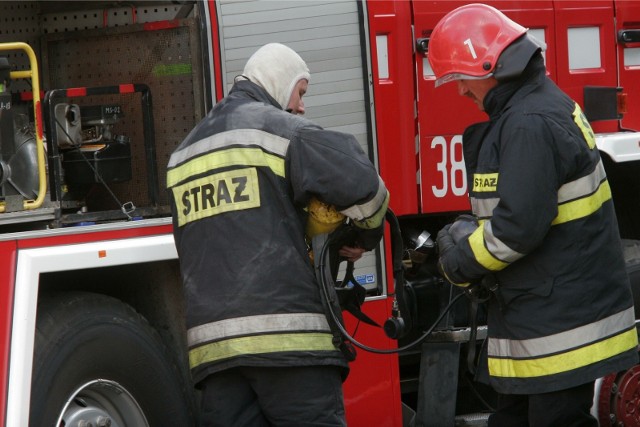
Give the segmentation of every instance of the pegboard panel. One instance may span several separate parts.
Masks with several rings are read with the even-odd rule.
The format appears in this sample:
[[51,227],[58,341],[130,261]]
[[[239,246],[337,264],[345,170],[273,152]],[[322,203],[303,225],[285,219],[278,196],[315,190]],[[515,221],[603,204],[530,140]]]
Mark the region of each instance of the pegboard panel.
[[[39,29],[38,20],[39,7],[38,2],[12,2],[0,1],[0,43],[4,43],[23,42],[28,44],[33,48],[37,56],[39,53],[39,38],[41,34]],[[30,69],[30,64],[27,55],[22,51],[1,51],[0,56],[7,57],[14,70],[23,70]],[[30,90],[30,83],[24,80],[11,81],[11,91],[23,91]]]
[[[156,153],[159,182],[159,205],[165,205],[169,202],[165,191],[166,167],[170,154],[203,115],[200,56],[196,33],[197,27],[192,19],[181,20],[179,27],[150,31],[145,31],[141,24],[124,27],[47,34],[42,39],[43,60],[42,72],[44,81],[49,89],[62,89],[78,87],[96,87],[140,83],[148,85],[152,94]],[[131,201],[137,206],[144,206],[148,204],[147,180],[140,94],[123,95],[108,95],[70,99],[66,102],[88,105],[117,104],[123,106],[124,118],[114,126],[114,133],[128,136],[131,140],[133,179],[128,183],[109,184],[121,202]],[[87,200],[90,209],[114,209],[114,204],[97,185],[91,199]],[[104,201],[110,206],[99,206]]]
[[[186,17],[193,9],[193,5],[174,4],[170,2],[130,2],[126,5],[103,2],[83,2],[79,6],[78,2],[57,2],[56,7],[49,7],[54,10],[50,11],[46,10],[40,17],[40,24],[43,33],[49,33],[97,29],[131,25],[142,23],[177,19]],[[60,3],[66,4],[66,7],[61,7]]]
[[[40,54],[40,37],[44,34],[62,32],[75,32],[81,30],[110,28],[152,22],[188,18],[193,18],[195,11],[193,3],[183,2],[179,4],[169,1],[130,1],[123,7],[122,3],[94,1],[87,2],[73,1],[13,1],[1,0],[0,5],[0,43],[17,42],[24,42],[30,45],[38,58]],[[1,56],[7,57],[16,70],[30,69],[29,58],[21,51],[0,52]],[[12,82],[12,92],[19,92],[31,90],[28,82],[21,80]]]

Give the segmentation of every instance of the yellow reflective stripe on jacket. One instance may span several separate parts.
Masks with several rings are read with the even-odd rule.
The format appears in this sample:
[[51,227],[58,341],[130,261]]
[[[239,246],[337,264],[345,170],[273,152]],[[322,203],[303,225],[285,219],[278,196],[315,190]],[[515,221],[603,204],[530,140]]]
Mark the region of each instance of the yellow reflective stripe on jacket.
[[602,160],[600,160],[592,172],[587,175],[566,183],[561,186],[558,191],[558,205],[591,195],[596,192],[601,185],[606,179],[606,172]]
[[624,310],[593,322],[547,336],[519,340],[513,339],[490,337],[487,348],[488,355],[493,357],[523,359],[560,353],[569,349],[586,346],[631,328],[635,323],[635,314],[633,306]]
[[[600,161],[591,173],[561,186],[558,192],[558,214],[550,225],[557,225],[589,216],[600,209],[605,202],[611,199],[611,192],[602,161]],[[468,239],[475,258],[479,264],[492,271],[498,271],[525,255],[510,248],[493,234],[490,219],[477,230]],[[471,196],[471,203],[473,211],[479,218],[492,218],[493,210],[499,205],[499,198],[479,199]],[[483,174],[482,176],[489,176],[493,174]]]
[[259,148],[231,148],[213,152],[196,158],[186,162],[172,169],[167,172],[167,186],[171,187],[190,178],[195,175],[203,174],[215,169],[232,166],[254,167],[269,167],[277,176],[285,177],[285,163],[283,158],[266,152]]
[[469,237],[469,243],[472,251],[477,262],[487,269],[493,271],[501,270],[509,264],[496,258],[487,248],[486,249],[484,232],[485,226],[477,228]]
[[383,181],[380,177],[378,177],[379,185],[375,196],[367,202],[349,207],[340,211],[340,213],[354,220],[360,228],[376,228],[382,224],[386,212],[389,199],[389,194]]
[[210,343],[189,350],[189,362],[191,368],[207,363],[214,362],[233,357],[249,354],[265,354],[278,352],[307,351],[332,351],[336,350],[330,333],[294,333],[290,334],[275,334],[241,337]]
[[[559,213],[552,223],[555,225],[584,217],[598,210],[602,204],[611,198],[611,193],[609,184],[605,177],[595,185],[593,189],[586,186],[583,180],[590,180],[595,177],[589,175],[573,182],[566,184],[559,190],[558,197],[558,209]],[[470,198],[473,213],[479,218],[491,218],[494,209],[498,206],[500,199],[496,198],[481,199],[474,197]],[[586,198],[581,196],[587,194]]]
[[[359,228],[366,229],[373,229],[379,227],[383,222],[387,211],[389,200],[389,194],[385,187],[384,193],[385,191],[386,196],[376,212],[371,216],[362,220],[354,220],[354,224]],[[373,199],[376,203],[380,201],[377,197]]]
[[612,198],[610,187],[608,181],[604,181],[599,187],[597,191],[589,196],[566,203],[562,204],[558,206],[558,216],[552,221],[552,225],[556,225],[585,217],[590,215],[599,210],[604,203]]
[[586,142],[588,147],[592,149],[596,147],[595,135],[586,117],[582,111],[578,103],[576,101],[574,110],[572,114],[574,121],[578,127],[581,131]]
[[496,377],[527,378],[558,374],[571,371],[612,357],[637,347],[638,343],[636,329],[633,328],[615,336],[593,344],[570,351],[546,357],[519,360],[507,358],[503,359],[488,357],[489,374]]
[[197,157],[211,151],[217,150],[231,145],[238,146],[258,146],[264,148],[265,151],[284,157],[289,147],[289,140],[283,137],[264,131],[256,129],[233,129],[208,136],[172,154],[168,164],[168,169],[171,169],[190,159]]
[[439,260],[440,265],[439,269],[441,273],[449,283],[459,287],[464,288],[468,287],[471,283],[470,282],[458,283],[457,283],[450,279],[445,270],[442,266],[442,259]]

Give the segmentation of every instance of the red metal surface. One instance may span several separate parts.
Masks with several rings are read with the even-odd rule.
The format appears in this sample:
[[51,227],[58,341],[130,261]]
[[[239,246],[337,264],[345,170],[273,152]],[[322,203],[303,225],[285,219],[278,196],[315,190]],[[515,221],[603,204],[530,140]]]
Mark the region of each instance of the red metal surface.
[[611,397],[613,388],[615,384],[616,374],[612,374],[602,379],[602,382],[600,386],[598,402],[596,402],[598,410],[598,420],[601,427],[606,427],[611,425],[610,414],[612,413],[611,406]]
[[[415,68],[417,72],[418,92],[418,113],[420,128],[419,152],[421,187],[421,211],[425,213],[468,210],[467,185],[463,161],[461,140],[460,136],[465,127],[473,123],[487,120],[486,115],[478,110],[472,102],[458,95],[456,83],[446,84],[436,89],[434,85],[435,78],[428,75],[428,63],[425,55],[417,52]],[[554,38],[552,1],[490,1],[484,2],[502,10],[505,14],[527,28],[544,30],[546,39]],[[468,2],[463,1],[426,2],[416,1],[412,3],[416,38],[428,38],[438,21],[448,12]],[[555,68],[555,58],[547,54],[547,65],[552,76]]]
[[[622,127],[640,131],[640,102],[634,101],[640,98],[640,66],[636,65],[632,66],[625,66],[625,49],[634,49],[636,52],[640,47],[640,43],[627,44],[619,43],[617,45],[619,78],[619,86],[623,87],[623,92],[627,94],[627,113],[623,116],[622,123]],[[640,2],[634,1],[622,1],[618,0],[615,4],[616,22],[616,34],[621,30],[628,30],[633,29],[640,30]]]
[[129,93],[133,93],[135,92],[135,88],[134,84],[123,84],[119,85],[120,94]]
[[11,333],[13,306],[14,285],[16,254],[16,243],[12,241],[0,242],[0,270],[2,274],[0,281],[0,321],[0,390],[0,425],[4,426],[6,421],[8,376]]
[[[19,95],[20,100],[25,102],[29,102],[33,100],[33,92],[20,92]],[[40,99],[43,99],[45,96],[45,91],[40,91]]]
[[[415,139],[417,134],[414,107],[415,84],[412,57],[411,16],[410,1],[384,1],[367,2],[370,31],[370,37],[373,71],[373,94],[376,106],[375,110],[377,129],[377,143],[380,172],[391,195],[390,203],[392,208],[397,215],[413,214],[418,212],[418,192]],[[381,79],[378,68],[378,56],[376,48],[376,36],[387,36],[389,77]]]
[[[349,376],[343,386],[347,419],[347,424],[351,427],[398,427],[402,426],[402,417],[398,363],[397,354],[383,355],[366,352],[357,348],[357,357],[355,362],[351,363],[351,370]],[[361,322],[358,327],[354,338],[365,345],[378,348],[396,348],[396,342],[386,337],[382,329],[365,324]],[[390,309],[388,300],[378,300],[365,303],[362,310],[380,325],[389,317]],[[347,329],[351,334],[356,328],[356,321],[349,313],[344,314]]]
[[[424,75],[426,57],[413,51],[414,39],[411,28],[413,18],[415,38],[428,37],[435,24],[447,12],[468,1],[443,1],[439,2],[392,0],[367,1],[373,72],[373,83],[380,171],[391,193],[391,207],[397,215],[468,210],[468,204],[465,179],[460,164],[462,157],[459,136],[467,125],[487,119],[474,104],[458,95],[454,83],[435,89],[433,78]],[[529,1],[487,1],[524,26],[535,29],[544,29],[548,49],[545,57],[549,74],[571,96],[582,104],[583,85],[623,86],[631,100],[640,95],[640,67],[623,67],[623,45],[609,43],[618,29],[640,28],[640,6],[639,2],[619,1],[615,4],[616,25],[615,29],[613,0],[572,1],[533,0]],[[402,426],[402,421],[398,360],[396,355],[377,355],[358,349],[358,357],[344,386],[348,425],[353,426]],[[3,350],[0,354],[0,426],[5,424],[6,412],[9,352],[16,253],[17,249],[91,242],[171,233],[171,225],[149,226],[88,233],[79,226],[78,233],[38,237],[17,241],[0,242],[0,271],[4,272],[0,287],[0,312],[5,320],[0,335]],[[599,414],[608,416],[613,410],[630,425],[639,425],[640,368],[635,367],[617,379],[614,375],[603,382]],[[568,68],[567,29],[575,26],[599,26],[601,33],[602,69],[571,72]],[[211,19],[211,43],[213,54],[212,82],[215,86],[215,102],[223,97],[221,57],[215,1],[207,2]],[[356,336],[358,340],[373,347],[394,348],[397,342],[386,337],[381,329],[360,323]],[[381,325],[389,316],[391,299],[366,302],[362,309]],[[376,36],[387,36],[389,77],[381,79],[379,75]],[[624,126],[640,128],[640,103],[628,102],[629,111],[623,122]],[[609,129],[618,123],[601,123],[594,126],[597,131]],[[346,313],[348,331],[354,332],[356,321]],[[68,89],[68,96],[82,96],[84,88]],[[620,64],[620,76],[616,75],[616,59]],[[616,386],[619,392],[613,398],[611,392]],[[392,270],[387,256],[387,272]],[[162,25],[174,25],[173,21],[167,21]]]
[[86,87],[81,87],[77,88],[70,88],[66,90],[66,95],[69,97],[82,97],[86,96]]
[[213,52],[213,63],[214,69],[212,71],[214,75],[210,77],[215,86],[215,102],[219,101],[223,98],[222,75],[221,55],[220,50],[220,44],[218,32],[218,26],[216,8],[214,0],[208,0],[209,14],[211,18],[210,27],[211,25],[211,44]]
[[[557,83],[570,97],[583,106],[584,95],[583,91],[584,85],[617,87],[617,71],[615,37],[613,2],[609,0],[595,0],[587,2],[576,0],[554,1],[555,11],[556,35],[554,39],[557,65]],[[582,27],[598,27],[600,34],[600,53],[601,67],[570,71],[568,44],[568,29]],[[612,132],[618,130],[618,124],[616,120],[593,122],[592,126],[595,132]]]
[[622,423],[625,426],[640,426],[640,366],[637,365],[623,373],[618,382],[618,389],[614,399],[614,406],[617,421]]
[[601,427],[612,426],[640,426],[640,366],[637,365],[628,370],[617,374],[612,374],[602,379],[598,402],[598,420]]
[[37,101],[35,108],[35,112],[36,118],[35,116],[37,135],[42,141],[43,137],[43,121],[42,112],[41,101]]
[[168,29],[173,28],[177,28],[180,24],[180,20],[166,20],[164,21],[160,21],[144,23],[143,27],[145,31],[154,31]]

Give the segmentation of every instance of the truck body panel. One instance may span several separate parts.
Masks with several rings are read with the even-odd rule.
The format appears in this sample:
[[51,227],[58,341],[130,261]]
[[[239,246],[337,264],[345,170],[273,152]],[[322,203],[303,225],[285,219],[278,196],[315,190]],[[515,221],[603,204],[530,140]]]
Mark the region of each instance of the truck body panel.
[[[430,326],[458,292],[436,274],[434,247],[418,246],[430,242],[441,227],[469,207],[461,134],[467,125],[487,119],[471,102],[458,95],[455,83],[434,88],[434,76],[427,59],[429,37],[436,23],[451,9],[469,2],[384,0],[250,1],[213,0],[188,2],[136,1],[124,5],[107,2],[1,2],[0,57],[7,58],[9,83],[0,89],[0,313],[0,425],[25,426],[47,403],[31,401],[40,373],[33,369],[44,343],[37,326],[53,313],[46,300],[80,292],[103,295],[134,309],[155,332],[168,352],[167,360],[176,367],[176,394],[184,389],[186,418],[195,412],[189,379],[180,278],[165,185],[168,156],[202,117],[229,91],[250,55],[265,42],[287,43],[303,57],[312,71],[306,102],[307,117],[325,128],[352,133],[377,167],[391,193],[391,208],[401,223],[405,280],[395,283],[392,237],[388,231],[379,247],[356,264],[355,277],[368,293],[362,310],[381,326],[393,319],[398,288],[411,287],[413,330],[400,341],[346,314],[345,327],[357,340],[386,353],[410,342]],[[637,220],[640,189],[640,78],[640,6],[631,0],[486,1],[520,23],[548,47],[544,53],[548,76],[581,105],[591,121],[609,175],[634,292],[640,292],[640,225]],[[473,412],[486,418],[489,410],[472,396],[474,391],[457,368],[469,340],[470,323],[458,302],[424,344],[392,354],[378,354],[360,349],[344,387],[348,425],[404,426],[414,423],[472,425]],[[45,145],[47,190],[41,208],[26,208],[38,194],[36,150],[39,144]],[[598,392],[600,422],[626,410]],[[598,387],[621,386],[630,396],[635,389],[629,375],[603,379]],[[67,388],[60,392],[73,401],[100,392],[86,382],[75,395]],[[12,46],[16,41],[28,44],[35,52],[37,75],[32,74],[33,58]],[[68,403],[55,409],[65,420],[75,419],[80,412]],[[436,390],[433,383],[450,379]]]

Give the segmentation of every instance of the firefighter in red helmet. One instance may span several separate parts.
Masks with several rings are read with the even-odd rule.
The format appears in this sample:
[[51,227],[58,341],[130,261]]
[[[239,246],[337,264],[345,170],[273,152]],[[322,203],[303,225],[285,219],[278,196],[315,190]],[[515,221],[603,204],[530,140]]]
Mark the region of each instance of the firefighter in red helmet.
[[489,426],[598,426],[591,412],[595,379],[629,368],[638,362],[634,309],[609,185],[591,128],[579,105],[562,92],[546,75],[541,43],[528,34],[526,29],[491,6],[472,3],[449,12],[435,27],[429,43],[428,59],[435,74],[437,86],[456,80],[459,95],[470,97],[488,117],[488,121],[469,126],[462,135],[472,211],[477,219],[477,228],[462,239],[453,236],[448,225],[438,235],[440,273],[455,285],[470,288],[492,278],[496,295],[488,303],[488,337],[476,378],[491,385],[499,394],[497,410],[489,419]]

